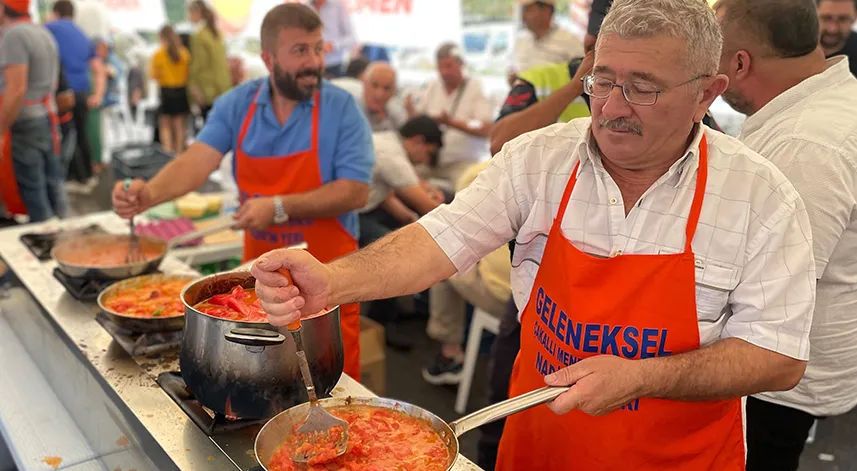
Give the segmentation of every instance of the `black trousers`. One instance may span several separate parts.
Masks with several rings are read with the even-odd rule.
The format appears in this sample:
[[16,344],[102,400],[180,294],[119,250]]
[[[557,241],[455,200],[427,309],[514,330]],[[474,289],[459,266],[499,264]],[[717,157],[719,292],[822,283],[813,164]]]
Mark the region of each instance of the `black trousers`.
[[92,164],[91,151],[88,139],[87,128],[88,114],[89,110],[87,102],[89,95],[86,93],[75,93],[75,105],[72,111],[72,119],[77,138],[75,151],[69,166],[67,179],[84,183],[92,177]]
[[[489,399],[491,404],[508,399],[510,379],[514,363],[520,347],[521,328],[517,318],[518,310],[513,300],[510,300],[505,313],[501,321],[499,332],[492,347],[489,386]],[[480,428],[482,434],[478,444],[478,452],[477,463],[479,467],[487,471],[492,471],[495,467],[500,440],[504,429],[505,419],[485,425]]]
[[749,397],[747,401],[747,471],[797,471],[799,464],[799,460],[811,427],[817,417],[799,410]]

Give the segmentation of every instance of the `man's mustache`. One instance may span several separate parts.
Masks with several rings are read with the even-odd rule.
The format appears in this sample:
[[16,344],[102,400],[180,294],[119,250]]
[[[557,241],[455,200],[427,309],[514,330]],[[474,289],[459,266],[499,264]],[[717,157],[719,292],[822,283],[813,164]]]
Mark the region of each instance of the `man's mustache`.
[[304,77],[315,77],[320,79],[322,77],[323,73],[321,69],[306,69],[298,72],[295,77],[298,79]]
[[614,120],[603,119],[599,119],[598,123],[600,127],[616,131],[626,132],[630,132],[637,135],[642,136],[642,129],[640,125],[626,118],[619,118]]

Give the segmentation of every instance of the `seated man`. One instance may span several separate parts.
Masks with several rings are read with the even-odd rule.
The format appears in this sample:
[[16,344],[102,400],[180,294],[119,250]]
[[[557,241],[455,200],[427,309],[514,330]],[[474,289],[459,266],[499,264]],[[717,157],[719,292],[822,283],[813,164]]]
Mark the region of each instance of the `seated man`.
[[[425,380],[434,385],[448,384],[452,385],[460,383],[463,363],[463,352],[462,345],[464,341],[466,308],[468,303],[499,318],[503,316],[507,303],[511,298],[511,287],[510,280],[511,272],[510,249],[506,244],[483,258],[476,264],[476,268],[466,273],[459,273],[430,287],[429,296],[430,315],[427,330],[428,336],[441,343],[441,350],[434,363],[421,371]],[[458,183],[456,190],[460,191],[468,186],[482,170],[490,166],[490,161],[475,164],[464,173]]]
[[397,90],[397,73],[389,64],[382,62],[372,62],[366,69],[363,75],[363,91],[359,101],[362,110],[369,122],[373,132],[394,131],[403,125],[407,118],[405,110],[396,102],[395,97]]
[[372,134],[376,157],[376,162],[373,171],[368,203],[360,212],[360,246],[364,247],[394,230],[417,220],[421,216],[436,208],[443,201],[434,197],[424,186],[417,175],[414,165],[426,162],[439,151],[442,145],[442,131],[434,121],[426,116],[420,116],[410,120],[404,124],[398,133],[390,131]]

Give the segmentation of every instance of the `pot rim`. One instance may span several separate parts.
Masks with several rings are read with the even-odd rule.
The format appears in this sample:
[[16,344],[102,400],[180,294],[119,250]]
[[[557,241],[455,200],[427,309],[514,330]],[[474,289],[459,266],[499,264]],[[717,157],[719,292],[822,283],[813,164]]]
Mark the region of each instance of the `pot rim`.
[[[239,321],[220,318],[201,312],[188,303],[186,297],[187,291],[194,286],[215,280],[225,275],[245,275],[255,279],[249,270],[235,270],[212,274],[195,280],[187,284],[181,291],[180,296],[185,309],[185,315],[191,313],[202,316],[220,322],[238,324],[244,326],[274,326],[268,322],[261,322]],[[340,305],[335,305],[309,316],[302,317],[300,321],[307,321],[326,316],[334,312],[339,311]],[[219,295],[224,293],[215,293]]]

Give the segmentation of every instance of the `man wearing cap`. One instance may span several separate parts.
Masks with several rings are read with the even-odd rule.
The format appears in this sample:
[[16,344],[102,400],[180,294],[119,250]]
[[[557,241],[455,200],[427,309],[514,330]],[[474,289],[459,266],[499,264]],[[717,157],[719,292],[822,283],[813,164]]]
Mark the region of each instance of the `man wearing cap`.
[[583,56],[583,44],[570,32],[556,25],[553,20],[557,0],[516,0],[521,7],[521,17],[526,29],[521,32],[514,43],[512,62],[510,66],[510,77],[514,77],[519,73],[538,66],[562,63],[567,63],[574,58]]
[[13,214],[28,214],[31,222],[43,221],[55,216],[63,217],[67,211],[67,199],[63,183],[65,174],[60,155],[59,122],[55,112],[54,96],[59,75],[59,62],[57,45],[50,33],[43,27],[32,23],[29,14],[30,1],[25,0],[1,0],[0,5],[0,20],[2,24],[2,39],[0,43],[0,93],[2,97],[0,108],[0,133],[3,143],[0,149],[0,186],[7,211]]
[[472,164],[481,160],[489,155],[488,138],[491,134],[493,111],[479,79],[464,75],[464,64],[460,48],[452,43],[445,43],[436,51],[436,59],[439,76],[426,87],[414,103],[410,95],[406,101],[406,108],[411,118],[421,114],[427,114],[438,122],[444,130],[443,146],[440,152],[438,161],[432,165],[424,175],[451,193],[462,173]]

